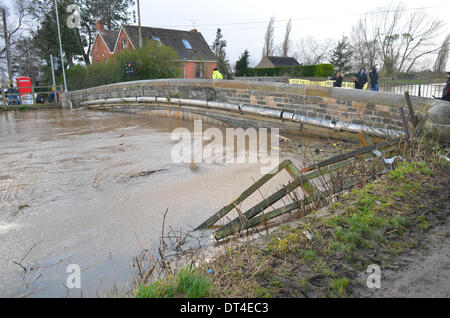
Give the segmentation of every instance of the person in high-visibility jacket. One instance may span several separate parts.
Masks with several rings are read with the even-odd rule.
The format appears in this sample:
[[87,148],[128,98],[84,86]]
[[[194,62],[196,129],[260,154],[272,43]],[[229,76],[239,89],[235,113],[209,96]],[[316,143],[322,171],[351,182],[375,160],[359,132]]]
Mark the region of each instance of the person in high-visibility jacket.
[[213,74],[212,78],[215,79],[223,79],[223,75],[221,74],[217,68],[215,68],[213,72]]

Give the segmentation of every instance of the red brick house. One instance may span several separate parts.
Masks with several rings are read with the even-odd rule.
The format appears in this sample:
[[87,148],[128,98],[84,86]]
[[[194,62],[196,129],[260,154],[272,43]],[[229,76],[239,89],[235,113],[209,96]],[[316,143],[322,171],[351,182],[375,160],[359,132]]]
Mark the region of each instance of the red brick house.
[[[186,31],[147,27],[142,27],[142,36],[144,41],[153,39],[159,42],[174,49],[184,63],[182,77],[190,79],[199,78],[211,78],[214,68],[217,67],[216,57],[200,32],[196,30]],[[139,46],[138,26],[124,25],[117,31],[111,31],[105,30],[101,22],[96,22],[97,32],[92,51],[92,62],[95,63],[106,61],[113,55],[123,50],[134,49]]]

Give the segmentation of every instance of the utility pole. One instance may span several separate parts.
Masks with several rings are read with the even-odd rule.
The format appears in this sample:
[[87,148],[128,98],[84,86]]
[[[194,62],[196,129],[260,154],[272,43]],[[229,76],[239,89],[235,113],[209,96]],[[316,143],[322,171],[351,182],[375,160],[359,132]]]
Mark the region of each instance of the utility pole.
[[57,102],[58,102],[57,98],[56,89],[55,75],[54,64],[54,59],[53,55],[50,55],[51,66],[52,76],[53,85],[52,86],[52,91],[54,95],[54,101]]
[[138,18],[138,26],[139,44],[139,48],[142,48],[143,44],[142,31],[141,22],[140,5],[140,0],[137,0]]
[[61,64],[63,76],[64,84],[64,89],[67,93],[67,84],[66,79],[64,62],[62,46],[61,36],[59,19],[58,8],[57,4],[57,0],[55,0],[55,6],[57,25],[58,37],[59,41],[60,51]]
[[5,43],[6,53],[8,72],[9,80],[9,84],[11,87],[12,83],[12,75],[10,58],[9,47],[9,39],[7,29],[6,18],[6,14],[5,9],[2,9],[3,24]]

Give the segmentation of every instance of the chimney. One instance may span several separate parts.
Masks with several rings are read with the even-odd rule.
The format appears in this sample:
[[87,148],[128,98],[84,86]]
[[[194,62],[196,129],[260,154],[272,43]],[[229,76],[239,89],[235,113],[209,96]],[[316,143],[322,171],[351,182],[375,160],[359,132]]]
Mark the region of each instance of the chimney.
[[104,25],[103,21],[96,21],[96,30],[100,32],[101,33],[105,33]]
[[191,32],[197,32],[199,31],[195,28],[190,31]]

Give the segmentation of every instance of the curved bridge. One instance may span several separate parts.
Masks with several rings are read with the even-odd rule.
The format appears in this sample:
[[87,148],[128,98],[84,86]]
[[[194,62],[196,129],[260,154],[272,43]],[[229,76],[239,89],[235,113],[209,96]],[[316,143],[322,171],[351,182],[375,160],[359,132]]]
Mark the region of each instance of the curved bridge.
[[[355,133],[365,131],[372,135],[382,137],[387,135],[396,136],[403,134],[403,121],[400,110],[401,106],[407,119],[409,114],[405,96],[385,93],[337,88],[242,81],[184,80],[176,79],[152,80],[112,84],[63,94],[63,108],[77,107],[135,113],[150,116],[161,116],[185,119],[203,119],[218,123],[226,123],[231,125],[265,127],[275,127],[285,130],[330,137],[355,138]],[[430,109],[437,105],[450,105],[450,103],[426,98],[411,97],[415,114],[421,119],[427,117]],[[441,119],[439,127],[442,128]]]

